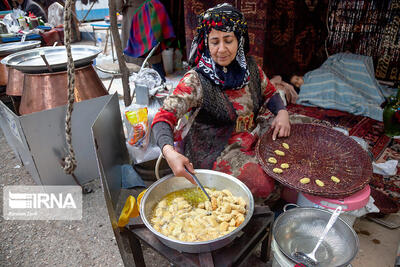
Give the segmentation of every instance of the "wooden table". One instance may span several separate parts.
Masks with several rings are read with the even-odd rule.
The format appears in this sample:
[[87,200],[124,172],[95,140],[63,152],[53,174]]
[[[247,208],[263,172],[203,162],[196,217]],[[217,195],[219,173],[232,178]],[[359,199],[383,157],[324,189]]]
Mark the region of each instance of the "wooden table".
[[134,254],[135,265],[140,267],[145,265],[143,254],[141,247],[140,242],[144,242],[151,248],[163,256],[172,263],[177,266],[238,266],[245,262],[256,248],[258,244],[262,243],[260,259],[265,263],[269,259],[271,235],[274,218],[274,213],[270,211],[269,207],[265,206],[256,206],[252,217],[248,224],[242,229],[242,233],[229,245],[211,252],[201,253],[190,253],[180,252],[164,245],[143,223],[139,218],[127,225],[127,229],[132,233],[133,242],[131,242],[132,250]]

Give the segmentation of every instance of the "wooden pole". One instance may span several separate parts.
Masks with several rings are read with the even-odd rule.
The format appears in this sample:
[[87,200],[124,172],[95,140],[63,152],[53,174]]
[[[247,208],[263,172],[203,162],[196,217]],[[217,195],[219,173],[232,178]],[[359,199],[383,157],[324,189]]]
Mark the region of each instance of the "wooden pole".
[[116,49],[117,57],[119,65],[120,72],[122,76],[123,93],[124,103],[126,107],[130,105],[132,101],[130,94],[129,81],[129,71],[126,65],[125,59],[123,54],[121,41],[118,29],[116,11],[116,0],[109,0],[110,27],[112,35]]

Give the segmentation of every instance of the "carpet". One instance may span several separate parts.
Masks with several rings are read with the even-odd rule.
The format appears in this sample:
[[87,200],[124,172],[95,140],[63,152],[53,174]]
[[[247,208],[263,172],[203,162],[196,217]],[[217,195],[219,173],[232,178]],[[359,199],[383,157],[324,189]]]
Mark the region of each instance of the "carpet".
[[376,0],[367,1],[361,0],[330,0],[329,15],[327,22],[329,33],[326,42],[327,51],[330,55],[340,52],[349,51],[355,54],[360,54],[370,56],[374,59],[375,73],[378,79],[395,81],[400,79],[400,73],[398,67],[400,63],[400,51],[398,48],[398,41],[400,37],[400,1]]
[[357,116],[346,112],[335,110],[330,110],[317,107],[309,107],[293,104],[287,107],[290,114],[299,114],[319,120],[329,124],[334,127],[339,127],[348,131],[350,135],[356,136],[362,138],[367,142],[375,160],[377,160],[390,143],[391,138],[384,134],[383,123],[364,116]]
[[249,1],[237,0],[211,0],[207,1],[195,0],[184,0],[185,20],[185,25],[187,52],[189,52],[190,45],[196,32],[197,20],[197,16],[205,10],[218,4],[226,2],[231,4],[240,10],[246,18],[248,24],[250,43],[250,55],[253,56],[258,64],[263,67],[264,71],[270,75],[283,75],[288,76],[294,73],[303,74],[320,66],[326,58],[325,48],[324,50],[325,39],[328,34],[325,23],[329,0],[309,1],[281,0],[253,0]]

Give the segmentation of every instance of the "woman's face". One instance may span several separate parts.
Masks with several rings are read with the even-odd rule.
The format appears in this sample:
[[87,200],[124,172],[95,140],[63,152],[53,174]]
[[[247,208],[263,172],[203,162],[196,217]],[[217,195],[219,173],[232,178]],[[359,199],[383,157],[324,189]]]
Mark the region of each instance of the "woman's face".
[[302,76],[293,75],[290,80],[290,83],[299,88],[304,84],[304,81]]
[[213,29],[212,29],[208,36],[208,44],[212,59],[219,65],[224,67],[230,64],[235,58],[237,53],[238,47],[238,41],[234,33],[235,32],[225,32]]

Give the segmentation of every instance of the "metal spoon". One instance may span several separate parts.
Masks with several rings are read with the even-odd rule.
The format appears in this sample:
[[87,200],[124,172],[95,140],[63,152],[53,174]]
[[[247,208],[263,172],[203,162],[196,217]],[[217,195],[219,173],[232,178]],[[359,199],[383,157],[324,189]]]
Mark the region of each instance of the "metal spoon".
[[333,213],[316,245],[312,252],[307,254],[303,252],[298,251],[293,253],[293,256],[298,262],[306,264],[308,266],[316,266],[318,263],[317,259],[315,258],[315,254],[317,250],[329,231],[336,221],[341,212],[342,208],[341,206],[338,206]]
[[195,175],[188,171],[186,167],[185,166],[185,171],[190,175],[200,188],[207,197],[210,202],[211,202],[211,198],[210,197],[198,179]]

